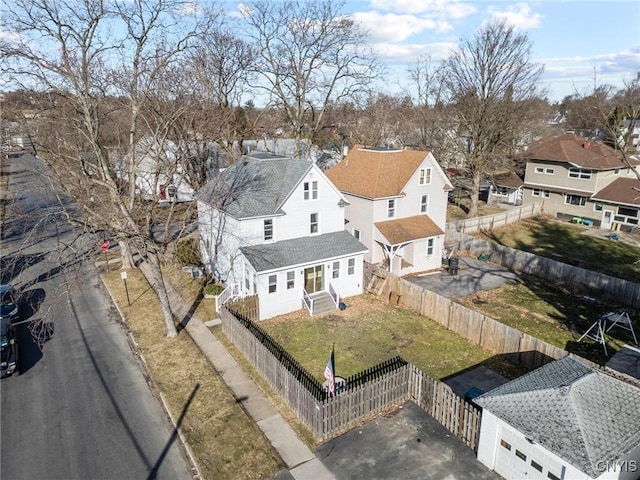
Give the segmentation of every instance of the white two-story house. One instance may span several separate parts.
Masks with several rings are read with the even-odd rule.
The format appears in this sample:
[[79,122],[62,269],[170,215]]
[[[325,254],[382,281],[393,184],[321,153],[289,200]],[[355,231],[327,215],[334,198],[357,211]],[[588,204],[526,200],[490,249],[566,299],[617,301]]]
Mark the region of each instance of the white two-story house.
[[369,249],[364,260],[372,264],[385,264],[391,273],[403,275],[436,269],[441,266],[448,196],[448,191],[454,187],[432,154],[425,151],[358,146],[353,148],[340,163],[326,172],[328,177],[344,195],[349,202],[346,208],[346,230],[363,243]]
[[305,307],[313,314],[325,309],[327,302],[331,308],[336,308],[340,298],[360,294],[363,290],[363,256],[367,250],[365,246],[344,230],[344,211],[348,202],[314,162],[254,152],[243,157],[202,188],[197,195],[202,257],[206,267],[217,279],[241,295],[257,294],[259,299],[259,317],[265,319]]
[[523,156],[527,160],[525,176],[523,203],[537,202],[543,199],[545,211],[555,214],[559,217],[608,229],[617,226],[629,228],[637,226],[640,219],[640,199],[632,193],[640,184],[637,173],[640,168],[640,162],[633,156],[627,157],[629,165],[624,163],[620,153],[601,143],[587,140],[574,134],[566,134],[560,136],[543,139],[527,151]]

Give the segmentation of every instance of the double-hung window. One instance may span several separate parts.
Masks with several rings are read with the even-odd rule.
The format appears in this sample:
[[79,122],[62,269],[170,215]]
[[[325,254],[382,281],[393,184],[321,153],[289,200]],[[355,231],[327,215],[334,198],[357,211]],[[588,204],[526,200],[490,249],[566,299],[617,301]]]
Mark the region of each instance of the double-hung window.
[[428,238],[427,240],[426,255],[428,256],[432,256],[434,252],[434,248],[435,244],[434,238]]
[[288,271],[287,274],[287,289],[293,289],[295,286],[295,271]]
[[310,232],[311,234],[318,233],[319,231],[319,214],[317,213],[311,213],[310,216]]
[[427,185],[431,183],[431,168],[421,168],[419,171],[419,185]]
[[277,275],[273,274],[275,275],[269,275],[268,280],[268,292],[271,293],[276,293],[277,289]]
[[273,240],[273,219],[265,219],[263,225],[263,237],[265,241],[272,240]]
[[388,200],[387,209],[387,218],[391,218],[395,217],[396,203],[395,199],[390,199]]
[[336,262],[333,262],[332,274],[332,278],[336,279],[339,278],[340,264],[340,262],[338,261],[334,261]]
[[350,258],[348,261],[348,275],[354,275],[355,271],[355,258]]
[[420,212],[424,214],[428,214],[429,200],[429,195],[426,194],[421,196]]
[[309,199],[316,200],[318,197],[318,181],[313,181],[309,182],[304,182],[303,186],[304,196],[304,200],[311,200]]

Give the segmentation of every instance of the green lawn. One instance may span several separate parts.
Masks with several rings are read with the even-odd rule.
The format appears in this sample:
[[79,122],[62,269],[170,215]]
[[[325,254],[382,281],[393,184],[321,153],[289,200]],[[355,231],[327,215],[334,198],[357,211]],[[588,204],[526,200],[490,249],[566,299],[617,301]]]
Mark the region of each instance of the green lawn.
[[[481,292],[472,296],[459,300],[462,304],[487,315],[494,319],[551,344],[578,354],[598,363],[606,363],[608,357],[604,356],[602,346],[588,340],[578,343],[577,341],[599,317],[609,312],[618,310],[617,306],[600,303],[577,296],[562,288],[532,277],[526,277],[521,282],[507,284],[493,290]],[[616,328],[606,335],[610,355],[626,343],[634,343],[630,332]],[[640,335],[639,312],[628,311],[635,324],[636,335]]]
[[259,324],[312,374],[322,381],[324,368],[334,343],[335,349],[336,375],[347,377],[397,355],[401,356],[434,378],[441,379],[476,365],[483,364],[510,378],[515,378],[525,372],[500,356],[496,356],[428,319],[406,309],[387,305],[368,294],[346,299],[347,310],[312,318],[304,310],[263,322]]
[[482,238],[502,245],[547,257],[552,259],[634,282],[640,283],[640,249],[625,243],[581,234],[586,229],[591,228],[543,217],[537,217],[524,220],[518,223],[510,225],[504,228],[480,234]]

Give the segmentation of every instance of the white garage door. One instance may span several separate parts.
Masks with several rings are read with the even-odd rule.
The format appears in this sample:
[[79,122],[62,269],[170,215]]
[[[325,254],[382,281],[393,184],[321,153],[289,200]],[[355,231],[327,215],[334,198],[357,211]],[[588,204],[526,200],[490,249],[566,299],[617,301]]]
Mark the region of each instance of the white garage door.
[[498,430],[498,441],[495,464],[495,471],[508,480],[522,480],[523,478],[535,480],[564,480],[565,467],[549,455],[539,446],[526,440],[521,434],[507,427],[500,426]]

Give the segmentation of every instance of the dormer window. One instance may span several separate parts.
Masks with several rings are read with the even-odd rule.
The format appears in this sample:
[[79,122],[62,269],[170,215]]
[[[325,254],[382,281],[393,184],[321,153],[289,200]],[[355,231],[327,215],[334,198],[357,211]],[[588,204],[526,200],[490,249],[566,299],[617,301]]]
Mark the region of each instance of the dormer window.
[[309,182],[304,182],[303,186],[304,196],[304,200],[311,200],[309,199],[316,200],[318,197],[318,181],[313,181]]
[[419,170],[419,185],[427,185],[431,183],[431,168],[423,168]]

